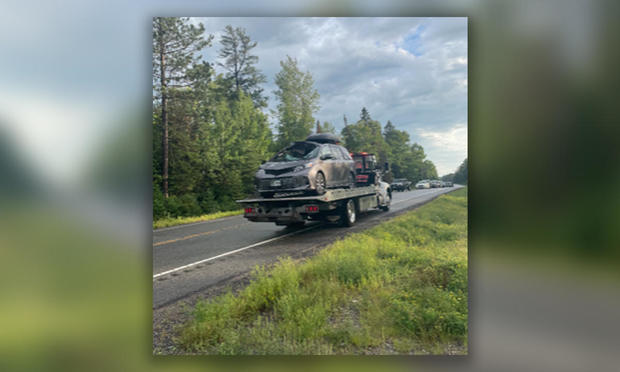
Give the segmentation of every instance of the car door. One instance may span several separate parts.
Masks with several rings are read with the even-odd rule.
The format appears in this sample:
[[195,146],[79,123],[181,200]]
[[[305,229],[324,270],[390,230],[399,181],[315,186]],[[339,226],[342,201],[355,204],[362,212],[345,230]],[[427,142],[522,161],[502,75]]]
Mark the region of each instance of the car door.
[[[335,175],[336,171],[336,165],[337,161],[336,156],[331,149],[329,145],[323,145],[320,150],[321,168],[325,176],[327,186],[331,187],[335,186],[338,182],[338,177]],[[330,159],[324,159],[322,158],[327,155],[331,155],[333,157]]]
[[334,185],[342,185],[344,182],[343,169],[342,164],[343,166],[343,158],[341,153],[338,148],[334,145],[329,145],[332,154],[334,155],[333,164],[333,169]]
[[353,177],[355,180],[355,161],[351,157],[347,150],[344,147],[336,145],[335,148],[341,153],[342,157],[340,163],[340,167],[342,170],[343,184],[348,185],[349,181],[349,174],[353,173]]

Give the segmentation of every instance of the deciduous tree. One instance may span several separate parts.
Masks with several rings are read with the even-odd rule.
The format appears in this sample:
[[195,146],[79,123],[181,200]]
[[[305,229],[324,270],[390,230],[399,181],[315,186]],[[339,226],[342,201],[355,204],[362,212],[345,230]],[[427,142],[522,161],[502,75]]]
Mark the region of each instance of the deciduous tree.
[[277,112],[278,124],[277,147],[283,147],[294,141],[305,139],[311,132],[313,128],[314,122],[313,114],[317,112],[319,108],[318,102],[319,98],[319,94],[314,87],[314,81],[310,71],[303,72],[299,69],[297,60],[287,56],[286,60],[280,62],[281,69],[274,79],[278,89],[274,93],[278,99]]

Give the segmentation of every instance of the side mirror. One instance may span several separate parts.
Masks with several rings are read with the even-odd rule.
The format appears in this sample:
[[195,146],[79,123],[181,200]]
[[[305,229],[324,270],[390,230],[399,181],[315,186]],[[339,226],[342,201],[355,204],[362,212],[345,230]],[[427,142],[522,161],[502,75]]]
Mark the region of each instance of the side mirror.
[[262,160],[261,163],[261,165],[266,163],[266,160]]

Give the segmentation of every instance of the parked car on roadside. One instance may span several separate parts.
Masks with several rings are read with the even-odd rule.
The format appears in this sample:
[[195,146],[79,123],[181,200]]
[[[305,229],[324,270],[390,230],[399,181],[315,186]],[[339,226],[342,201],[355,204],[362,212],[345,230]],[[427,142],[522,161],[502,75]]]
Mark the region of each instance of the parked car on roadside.
[[438,188],[442,187],[441,182],[442,181],[436,180],[431,180],[430,182],[431,188]]
[[342,187],[354,188],[356,183],[354,162],[346,149],[338,144],[340,140],[334,135],[326,133],[311,135],[304,141],[297,141],[279,152],[267,162],[261,165],[255,176],[255,185],[259,194],[264,197],[271,197],[276,193],[287,193],[293,195],[299,195],[310,192],[321,195],[329,188]]
[[431,185],[429,180],[422,180],[417,183],[416,182],[415,188],[418,189],[427,189],[431,188]]
[[396,191],[400,191],[411,190],[411,181],[410,181],[405,178],[397,178],[399,179],[394,179],[394,180],[391,184],[391,186],[392,190]]

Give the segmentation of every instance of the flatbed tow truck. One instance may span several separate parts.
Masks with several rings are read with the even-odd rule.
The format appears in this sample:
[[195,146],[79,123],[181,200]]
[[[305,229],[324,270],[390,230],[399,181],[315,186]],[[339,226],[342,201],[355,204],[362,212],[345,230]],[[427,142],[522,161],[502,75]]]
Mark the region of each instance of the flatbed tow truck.
[[236,201],[244,207],[244,217],[250,221],[257,222],[273,222],[277,225],[283,225],[287,226],[302,225],[308,220],[316,220],[328,222],[339,222],[344,226],[351,227],[356,221],[359,213],[374,209],[389,210],[392,191],[388,183],[381,181],[381,173],[375,168],[376,160],[374,154],[360,153],[352,154],[356,164],[356,187],[346,188],[328,189],[323,195],[313,195],[293,196],[285,194],[276,194],[271,198],[251,198]]

